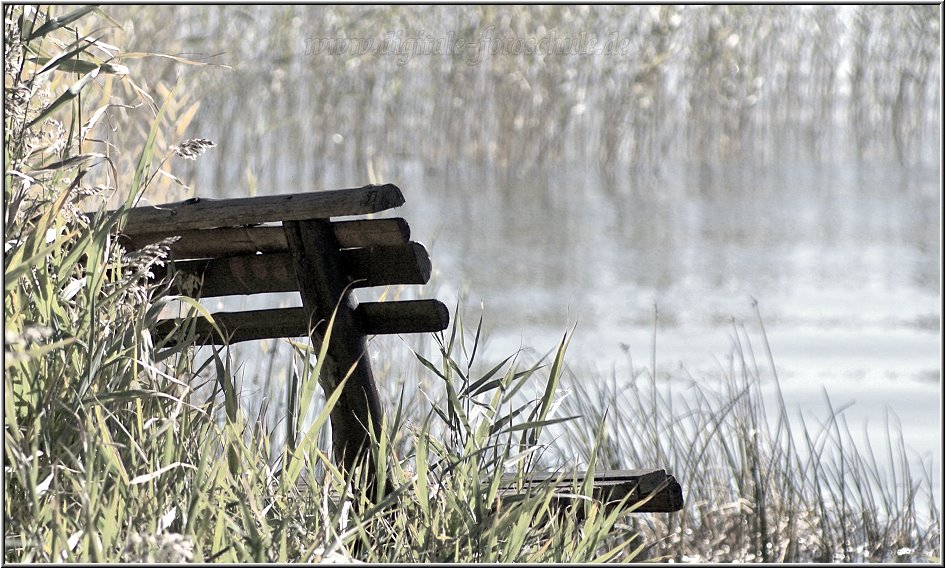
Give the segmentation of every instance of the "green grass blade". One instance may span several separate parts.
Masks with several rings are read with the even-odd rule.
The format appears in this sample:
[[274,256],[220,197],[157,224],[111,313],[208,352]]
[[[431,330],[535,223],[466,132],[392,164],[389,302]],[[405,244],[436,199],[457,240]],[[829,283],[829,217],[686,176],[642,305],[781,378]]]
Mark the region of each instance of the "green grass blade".
[[52,103],[48,106],[36,117],[27,124],[28,129],[33,127],[48,117],[62,106],[76,98],[87,85],[97,76],[102,67],[98,66],[86,74],[78,81],[70,87]]
[[51,18],[38,28],[27,35],[24,39],[25,42],[30,42],[38,38],[41,38],[78,20],[97,9],[97,6],[85,6],[63,16]]

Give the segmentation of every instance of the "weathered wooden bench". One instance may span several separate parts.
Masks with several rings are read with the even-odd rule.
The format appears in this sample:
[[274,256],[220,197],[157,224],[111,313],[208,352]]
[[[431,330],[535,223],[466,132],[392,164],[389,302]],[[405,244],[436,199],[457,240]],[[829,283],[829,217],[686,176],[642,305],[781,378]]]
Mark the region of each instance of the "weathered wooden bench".
[[[348,472],[370,442],[369,423],[378,434],[383,411],[366,351],[366,335],[437,332],[449,327],[449,310],[439,300],[420,300],[358,303],[352,289],[374,286],[427,283],[431,274],[431,262],[424,246],[410,240],[409,226],[403,218],[351,219],[401,206],[405,200],[398,187],[388,184],[340,190],[234,199],[190,199],[183,202],[130,209],[121,236],[128,249],[137,249],[172,236],[180,237],[170,247],[169,268],[180,291],[200,298],[278,292],[299,292],[303,307],[214,313],[215,327],[204,319],[196,321],[196,332],[202,343],[219,345],[266,338],[311,336],[314,345],[321,345],[329,321],[335,316],[320,380],[327,396],[332,394],[344,376],[350,376],[331,415],[334,461]],[[661,470],[599,473],[594,480],[594,496],[607,504],[630,495],[629,503],[639,503],[638,512],[675,511],[682,507],[681,488],[674,478]],[[158,334],[171,334],[179,322],[169,318],[158,325]],[[534,476],[530,483],[551,483],[552,477]],[[510,485],[502,495],[512,498],[518,490]],[[560,482],[560,490],[567,492],[570,482]]]

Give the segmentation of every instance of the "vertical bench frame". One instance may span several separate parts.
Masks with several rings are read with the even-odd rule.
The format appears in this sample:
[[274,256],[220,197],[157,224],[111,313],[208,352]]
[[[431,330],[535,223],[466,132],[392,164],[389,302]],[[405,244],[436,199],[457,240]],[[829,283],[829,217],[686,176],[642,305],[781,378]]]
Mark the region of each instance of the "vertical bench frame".
[[357,301],[345,282],[338,253],[340,247],[327,220],[287,221],[283,226],[295,266],[305,316],[310,328],[313,345],[323,342],[331,314],[335,314],[320,380],[327,397],[336,390],[341,379],[348,376],[347,383],[331,415],[333,448],[336,463],[343,464],[346,470],[351,471],[358,457],[369,448],[369,426],[374,429],[375,439],[379,439],[382,416],[382,408],[370,364],[365,336],[360,332],[354,318]]

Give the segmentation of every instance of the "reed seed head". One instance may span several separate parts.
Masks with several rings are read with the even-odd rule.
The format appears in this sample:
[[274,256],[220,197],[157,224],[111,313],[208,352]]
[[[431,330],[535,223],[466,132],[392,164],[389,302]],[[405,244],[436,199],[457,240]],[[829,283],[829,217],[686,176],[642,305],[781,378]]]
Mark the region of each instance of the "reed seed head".
[[194,160],[205,152],[209,148],[215,147],[215,143],[207,139],[199,138],[188,140],[175,147],[172,146],[177,156],[185,159]]

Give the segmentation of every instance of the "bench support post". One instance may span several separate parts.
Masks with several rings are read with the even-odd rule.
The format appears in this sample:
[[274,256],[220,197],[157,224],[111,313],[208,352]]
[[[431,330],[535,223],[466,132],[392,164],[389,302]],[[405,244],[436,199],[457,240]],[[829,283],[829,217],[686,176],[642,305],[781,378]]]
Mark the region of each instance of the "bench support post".
[[327,220],[310,220],[306,221],[285,221],[283,226],[296,270],[303,307],[310,326],[313,346],[320,343],[333,313],[335,317],[326,358],[319,380],[328,397],[333,393],[342,379],[350,373],[350,377],[331,415],[333,451],[335,462],[343,471],[350,473],[360,457],[366,455],[370,479],[377,479],[374,462],[370,455],[370,423],[376,437],[380,435],[382,409],[367,353],[365,336],[359,331],[354,314],[356,299],[346,288],[347,282],[339,265],[338,251],[339,247],[333,230]]

